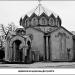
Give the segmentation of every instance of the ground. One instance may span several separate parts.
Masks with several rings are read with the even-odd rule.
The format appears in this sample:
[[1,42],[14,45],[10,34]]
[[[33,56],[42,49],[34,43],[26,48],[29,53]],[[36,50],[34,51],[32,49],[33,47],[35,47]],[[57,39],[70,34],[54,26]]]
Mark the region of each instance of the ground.
[[49,63],[45,62],[36,62],[38,63],[28,64],[0,64],[0,68],[75,68],[75,62],[47,62]]

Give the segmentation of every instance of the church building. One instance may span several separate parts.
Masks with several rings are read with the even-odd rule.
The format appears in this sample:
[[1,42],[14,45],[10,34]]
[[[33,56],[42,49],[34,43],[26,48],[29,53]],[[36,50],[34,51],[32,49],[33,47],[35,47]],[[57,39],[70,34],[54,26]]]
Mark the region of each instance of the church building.
[[[34,53],[34,57],[37,58],[36,56],[38,56],[35,54],[39,54],[39,60],[48,61],[72,61],[74,58],[74,49],[75,49],[73,45],[74,45],[73,42],[74,44],[73,38],[74,40],[73,36],[75,36],[65,28],[62,25],[62,24],[61,20],[59,16],[52,12],[49,12],[49,15],[46,10],[42,5],[38,5],[38,6],[30,15],[26,15],[22,18],[20,20],[20,25],[24,27],[26,31],[27,36],[29,34],[31,34],[33,38],[32,40],[31,47],[32,45],[31,49]],[[38,14],[37,12],[38,10]]]
[[20,19],[20,26],[24,27],[22,28],[18,28],[13,32],[9,32],[6,38],[5,56],[5,61],[14,62],[23,62],[27,63],[36,62],[47,61],[45,62],[60,61],[74,61],[75,57],[74,52],[75,54],[75,45],[74,47],[75,41],[75,36],[69,31],[65,28],[63,27],[61,19],[59,16],[52,12],[47,12],[47,10],[40,4],[39,4],[32,13],[28,14],[28,13],[22,17]]

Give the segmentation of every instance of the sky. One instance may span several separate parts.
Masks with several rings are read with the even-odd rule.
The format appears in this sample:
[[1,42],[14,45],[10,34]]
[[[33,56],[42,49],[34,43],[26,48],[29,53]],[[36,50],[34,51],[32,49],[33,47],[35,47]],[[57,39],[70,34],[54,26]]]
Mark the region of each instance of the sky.
[[[37,6],[39,2],[37,1],[33,1],[35,0],[31,1],[0,1],[0,24],[2,24],[6,26],[7,25],[13,22],[14,22],[16,26],[19,26],[19,22],[20,18],[21,17],[28,13],[29,12],[33,9],[37,7],[35,6]],[[41,1],[42,6],[48,9],[49,10],[53,11],[55,13],[60,16],[60,17],[62,21],[62,26],[69,30],[70,31],[75,31],[75,1]]]

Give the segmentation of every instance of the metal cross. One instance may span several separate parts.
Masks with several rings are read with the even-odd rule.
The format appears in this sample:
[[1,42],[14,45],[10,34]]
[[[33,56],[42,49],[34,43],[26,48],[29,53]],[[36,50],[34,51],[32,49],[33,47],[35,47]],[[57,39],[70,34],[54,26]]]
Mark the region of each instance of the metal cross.
[[41,2],[40,4],[41,0],[38,0],[40,6]]
[[40,15],[40,10],[41,2],[40,4],[41,0],[38,0],[39,4],[38,3],[39,9],[39,14],[37,15]]

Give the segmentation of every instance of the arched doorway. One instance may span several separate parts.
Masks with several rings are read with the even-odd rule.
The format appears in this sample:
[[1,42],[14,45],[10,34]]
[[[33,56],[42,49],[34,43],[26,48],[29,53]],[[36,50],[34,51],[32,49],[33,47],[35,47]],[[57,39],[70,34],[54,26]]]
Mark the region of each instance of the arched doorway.
[[28,45],[27,50],[27,54],[25,58],[27,60],[24,62],[29,63],[31,62],[31,43],[28,39],[27,42],[27,47]]
[[12,48],[13,52],[12,55],[13,61],[22,62],[23,54],[23,50],[19,48],[21,43],[23,43],[19,40],[15,40],[12,44]]
[[26,61],[30,62],[31,58],[31,49],[30,51],[31,47],[31,40],[27,37],[22,37],[18,35],[19,36],[15,36],[10,40],[9,45],[8,51],[9,50],[8,54],[9,56],[8,57],[10,62],[28,62]]
[[9,61],[14,62],[24,62],[25,61],[26,51],[25,47],[23,46],[27,45],[25,43],[25,39],[23,37],[19,36],[17,36],[13,37],[10,41],[10,45],[9,54],[9,59],[10,57]]

